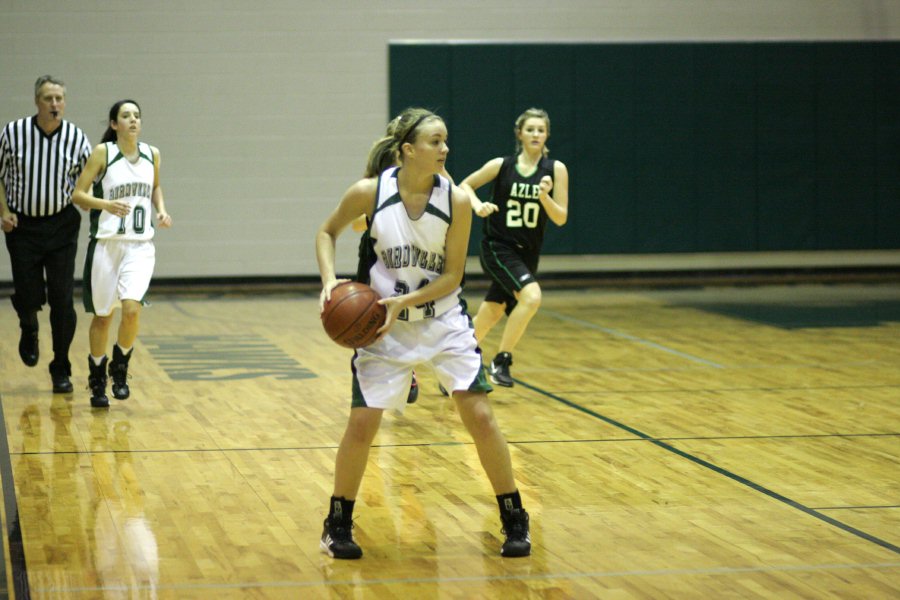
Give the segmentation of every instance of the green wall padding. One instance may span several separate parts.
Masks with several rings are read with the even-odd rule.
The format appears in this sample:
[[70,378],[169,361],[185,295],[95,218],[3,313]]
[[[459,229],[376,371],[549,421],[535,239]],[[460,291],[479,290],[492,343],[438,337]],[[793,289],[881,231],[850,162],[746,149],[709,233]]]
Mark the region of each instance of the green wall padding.
[[[900,42],[738,42],[728,43],[545,44],[400,43],[389,46],[391,116],[408,106],[430,107],[445,118],[450,132],[448,170],[459,181],[490,158],[512,153],[514,118],[531,105],[545,108],[551,116],[550,156],[566,162],[570,175],[570,220],[563,229],[548,222],[545,254],[657,253],[900,248]],[[476,216],[469,253],[476,253],[481,233]],[[489,193],[488,186],[479,191],[484,200]]]

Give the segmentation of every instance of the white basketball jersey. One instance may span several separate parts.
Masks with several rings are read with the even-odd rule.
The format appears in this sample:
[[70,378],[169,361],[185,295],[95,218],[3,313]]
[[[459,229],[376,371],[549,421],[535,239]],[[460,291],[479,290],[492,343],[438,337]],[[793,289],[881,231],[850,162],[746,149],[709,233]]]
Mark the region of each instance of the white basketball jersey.
[[[359,270],[363,276],[368,268],[369,284],[383,297],[399,295],[424,287],[444,272],[446,235],[452,218],[450,181],[436,174],[433,189],[424,213],[416,221],[410,218],[398,192],[398,166],[384,171],[379,177],[375,208],[367,235],[369,239],[368,247],[361,253],[360,260],[367,262]],[[402,312],[399,318],[406,321],[415,321],[440,315],[460,303],[461,286],[450,294],[420,306],[410,307]]]
[[123,200],[129,202],[132,209],[126,217],[118,217],[107,211],[92,209],[90,213],[91,227],[91,238],[98,239],[149,240],[155,235],[152,220],[152,197],[154,178],[153,154],[149,144],[138,143],[138,158],[133,164],[121,152],[115,142],[106,142],[107,164],[105,171],[94,185],[93,196],[111,200]]

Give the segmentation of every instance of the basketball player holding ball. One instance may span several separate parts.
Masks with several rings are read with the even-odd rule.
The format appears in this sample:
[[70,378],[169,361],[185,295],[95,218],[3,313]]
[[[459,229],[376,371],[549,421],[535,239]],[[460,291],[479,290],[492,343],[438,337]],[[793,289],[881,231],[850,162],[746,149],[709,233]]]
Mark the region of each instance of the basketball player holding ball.
[[353,510],[368,459],[370,446],[380,426],[384,409],[404,410],[414,365],[430,362],[442,386],[451,391],[462,420],[473,439],[482,465],[497,496],[505,540],[500,551],[503,557],[527,556],[531,549],[528,518],[515,483],[508,447],[495,419],[486,393],[492,389],[487,381],[471,323],[460,297],[471,221],[470,198],[442,175],[448,152],[446,126],[440,117],[424,109],[409,108],[400,115],[393,131],[375,143],[370,153],[370,164],[376,164],[378,176],[361,179],[351,186],[316,235],[316,251],[323,287],[320,298],[320,311],[338,283],[334,266],[336,237],[363,213],[369,224],[360,258],[359,279],[376,289],[388,314],[377,341],[356,351],[353,360],[353,394],[349,420],[336,456],[334,489],[319,546],[333,558],[354,559],[362,557],[362,550],[352,537]]
[[[378,157],[368,156],[366,167],[363,177],[368,178],[377,177],[383,169],[392,166],[399,166],[399,156],[395,155],[394,160],[388,165],[379,164],[377,160],[387,161]],[[419,393],[418,381],[414,370],[411,379],[410,387],[407,398],[407,403],[412,404],[417,401]],[[360,233],[366,232],[369,226],[366,214],[361,214],[352,223],[352,227],[353,231]],[[396,128],[399,121],[399,117],[395,117],[388,124],[386,130],[386,136],[392,136]],[[367,252],[368,238],[363,236],[360,241],[360,258]],[[445,168],[441,173],[453,183]]]

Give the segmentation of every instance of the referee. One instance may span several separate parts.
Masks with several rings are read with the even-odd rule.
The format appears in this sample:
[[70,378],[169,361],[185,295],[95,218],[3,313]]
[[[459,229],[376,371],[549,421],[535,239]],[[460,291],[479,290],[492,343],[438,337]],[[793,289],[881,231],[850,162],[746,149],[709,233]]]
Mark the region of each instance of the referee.
[[21,331],[18,354],[27,366],[35,366],[39,359],[38,324],[37,313],[45,303],[49,303],[54,357],[49,367],[54,393],[68,393],[72,391],[69,350],[75,331],[77,318],[73,303],[74,268],[81,217],[71,200],[74,183],[89,157],[91,146],[83,131],[63,119],[65,107],[65,83],[45,74],[37,79],[34,89],[37,114],[8,123],[0,133],[0,226],[4,232],[11,261],[14,290],[12,302],[18,315]]

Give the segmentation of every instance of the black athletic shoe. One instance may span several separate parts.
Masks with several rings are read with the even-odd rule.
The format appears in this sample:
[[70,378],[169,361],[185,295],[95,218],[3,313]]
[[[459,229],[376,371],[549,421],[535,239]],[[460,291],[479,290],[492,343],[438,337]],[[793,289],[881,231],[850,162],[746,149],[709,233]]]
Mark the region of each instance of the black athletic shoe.
[[343,522],[329,518],[325,518],[323,532],[320,542],[320,548],[331,557],[339,559],[359,559],[362,555],[362,549],[353,541],[352,530],[353,526],[352,522]]
[[71,366],[68,361],[64,362],[54,360],[49,365],[49,370],[51,377],[53,389],[53,393],[63,394],[70,393],[74,390],[70,379],[71,371]]
[[407,404],[412,404],[416,402],[418,398],[419,392],[419,388],[415,374],[413,372],[412,380],[407,400]]
[[128,375],[128,365],[133,349],[129,351],[127,355],[123,354],[117,343],[113,348],[113,357],[109,364],[109,374],[112,379],[112,392],[114,397],[119,400],[126,400],[130,395],[130,390],[127,383]]
[[510,373],[510,367],[512,364],[512,355],[507,352],[501,352],[495,356],[489,367],[489,374],[491,382],[497,385],[505,387],[513,387],[514,383]]
[[18,348],[20,357],[22,361],[26,366],[33,367],[39,362],[39,342],[37,329],[22,328]]
[[506,537],[501,549],[501,556],[506,557],[522,557],[530,555],[531,551],[531,543],[529,529],[529,514],[523,509],[513,509],[506,518],[502,518],[503,527],[502,532]]
[[92,407],[99,408],[109,408],[109,400],[106,394],[107,375],[106,373],[108,358],[104,357],[99,365],[95,365],[92,358],[88,356],[89,372],[88,385],[91,391],[91,395],[90,402]]

